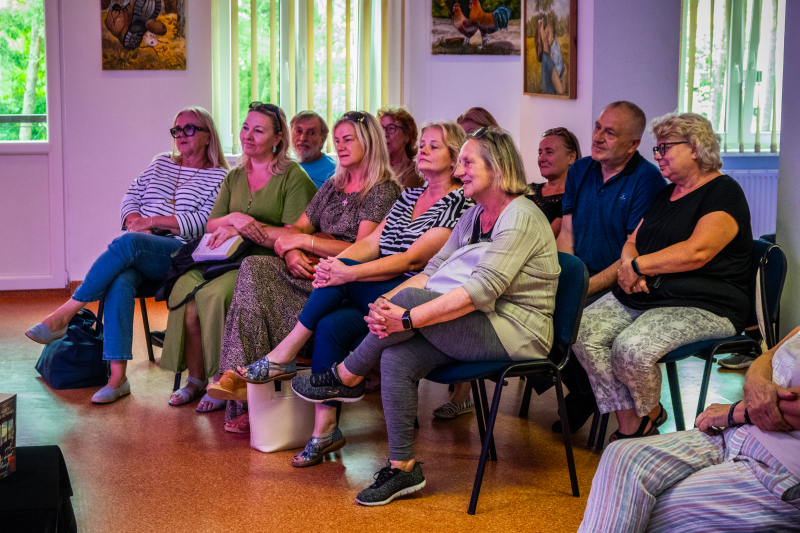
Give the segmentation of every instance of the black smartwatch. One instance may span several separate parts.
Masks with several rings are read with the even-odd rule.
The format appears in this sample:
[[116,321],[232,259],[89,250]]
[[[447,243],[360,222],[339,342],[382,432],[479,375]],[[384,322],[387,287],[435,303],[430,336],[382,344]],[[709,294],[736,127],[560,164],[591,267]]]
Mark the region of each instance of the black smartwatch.
[[643,276],[642,272],[640,271],[636,258],[635,258],[631,260],[631,264],[632,268],[637,275],[638,276]]
[[410,330],[413,328],[413,324],[410,315],[410,309],[409,309],[404,312],[404,313],[401,318],[403,327],[406,331]]

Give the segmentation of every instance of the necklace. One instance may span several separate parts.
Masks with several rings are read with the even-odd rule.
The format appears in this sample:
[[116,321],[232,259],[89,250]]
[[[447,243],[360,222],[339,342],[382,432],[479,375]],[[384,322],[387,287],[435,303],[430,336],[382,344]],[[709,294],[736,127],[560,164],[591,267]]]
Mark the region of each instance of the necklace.
[[176,198],[177,190],[182,186],[195,177],[199,172],[202,168],[199,168],[189,177],[184,180],[181,184],[180,179],[182,168],[180,164],[178,176],[176,178],[176,184],[173,193],[172,199],[167,202],[173,206],[173,216],[176,212]]

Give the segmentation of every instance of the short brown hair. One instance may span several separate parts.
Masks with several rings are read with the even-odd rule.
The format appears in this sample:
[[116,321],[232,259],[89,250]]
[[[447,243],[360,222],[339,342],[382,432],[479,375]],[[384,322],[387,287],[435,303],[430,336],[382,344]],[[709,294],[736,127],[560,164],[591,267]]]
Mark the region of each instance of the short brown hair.
[[500,127],[491,113],[484,108],[480,107],[473,107],[468,109],[457,118],[456,122],[461,125],[468,120],[482,127]]
[[385,116],[387,116],[396,122],[400,123],[401,127],[408,137],[408,141],[405,146],[406,155],[412,160],[417,154],[417,142],[419,134],[416,123],[412,115],[406,110],[402,108],[395,108],[385,107],[378,110],[377,115],[378,120]]

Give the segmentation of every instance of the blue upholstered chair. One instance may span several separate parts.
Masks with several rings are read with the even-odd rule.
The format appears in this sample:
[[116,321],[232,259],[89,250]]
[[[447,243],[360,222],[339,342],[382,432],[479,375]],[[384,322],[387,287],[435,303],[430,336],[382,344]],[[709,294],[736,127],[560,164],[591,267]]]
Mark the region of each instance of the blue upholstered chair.
[[[748,324],[760,324],[764,331],[764,339],[768,348],[774,347],[777,343],[780,302],[787,268],[787,263],[784,253],[778,245],[762,240],[754,240],[752,249],[751,278],[749,289],[751,306]],[[679,432],[685,430],[685,424],[676,362],[692,357],[703,359],[705,363],[696,415],[700,414],[705,408],[712,366],[717,354],[761,354],[760,343],[743,334],[731,337],[690,343],[674,350],[658,361],[666,365],[676,427]],[[600,415],[596,411],[592,423],[588,445],[593,446],[599,418],[600,424],[597,449],[602,451],[609,414]]]
[[[449,384],[470,382],[475,403],[479,432],[483,443],[468,513],[475,514],[487,456],[496,462],[497,456],[492,435],[505,378],[535,374],[551,377],[555,382],[558,401],[563,427],[568,425],[560,372],[568,360],[572,345],[575,341],[587,293],[589,276],[585,266],[577,257],[559,252],[558,257],[561,269],[553,318],[554,328],[553,347],[547,359],[509,363],[498,362],[453,363],[437,368],[425,378],[436,383]],[[569,431],[563,433],[573,496],[578,497],[579,493]],[[496,383],[492,405],[490,411],[485,386],[486,378]]]

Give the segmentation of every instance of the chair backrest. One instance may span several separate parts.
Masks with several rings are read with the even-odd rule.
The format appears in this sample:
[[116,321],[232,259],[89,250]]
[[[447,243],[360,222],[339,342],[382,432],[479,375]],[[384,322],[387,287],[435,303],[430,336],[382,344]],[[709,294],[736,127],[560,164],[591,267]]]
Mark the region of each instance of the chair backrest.
[[569,347],[576,340],[589,285],[589,278],[588,271],[582,261],[573,255],[559,252],[558,259],[561,270],[556,295],[555,309],[553,315],[554,337],[550,358],[553,362],[559,362],[565,355]]
[[[777,342],[777,324],[779,313],[781,297],[787,269],[787,260],[780,246],[760,239],[753,242],[751,276],[750,296],[752,304],[749,324],[754,325],[758,322],[763,328],[767,347],[772,348]],[[758,314],[760,308],[761,312],[760,321]]]

